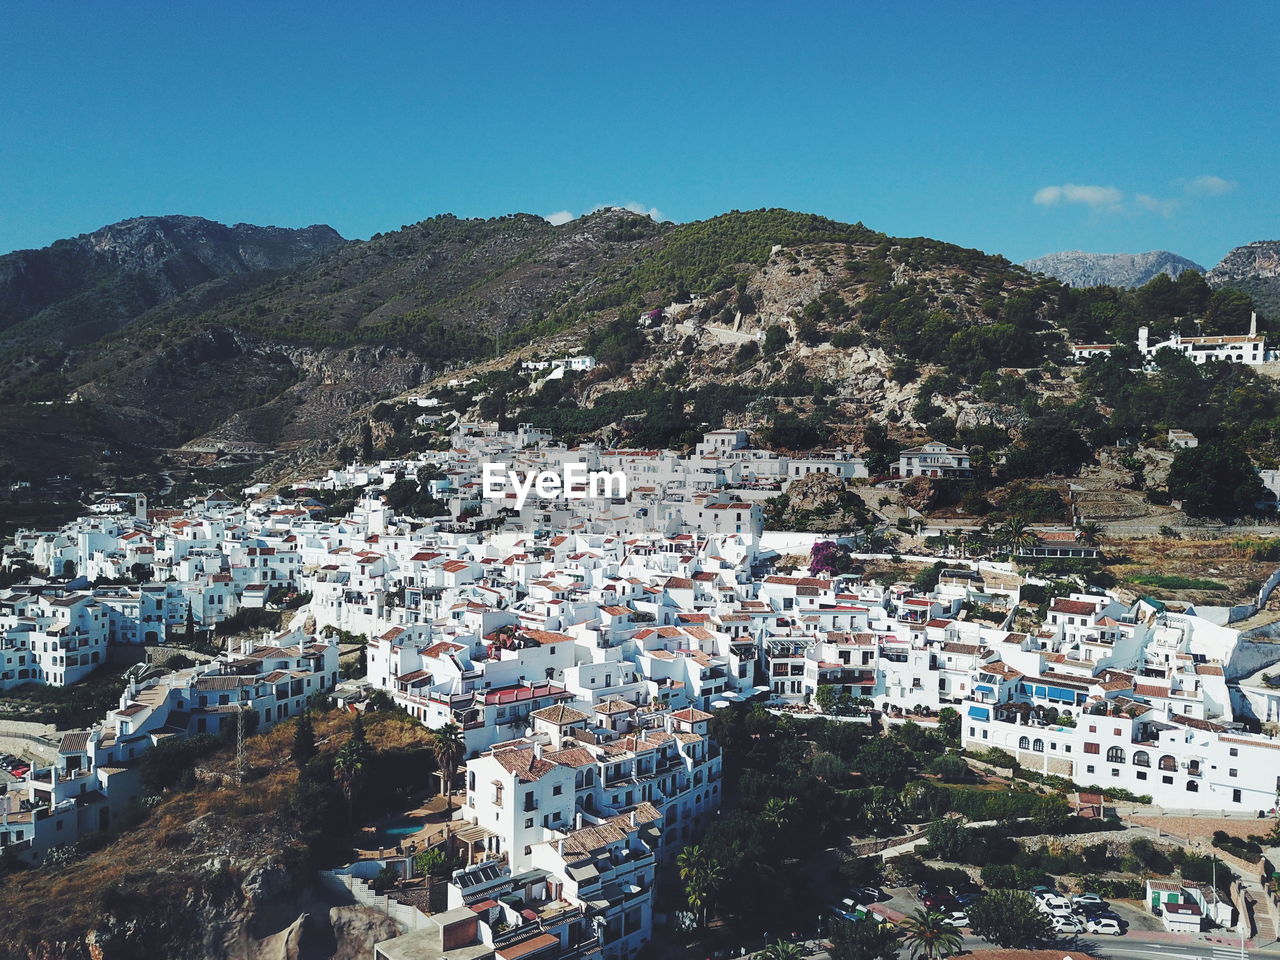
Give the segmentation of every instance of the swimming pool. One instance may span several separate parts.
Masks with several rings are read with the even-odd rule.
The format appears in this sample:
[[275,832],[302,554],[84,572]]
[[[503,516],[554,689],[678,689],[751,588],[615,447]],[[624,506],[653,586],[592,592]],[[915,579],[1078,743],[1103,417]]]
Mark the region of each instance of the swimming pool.
[[383,828],[378,831],[380,835],[399,838],[416,833],[422,829],[421,825],[408,825],[406,826],[396,826]]

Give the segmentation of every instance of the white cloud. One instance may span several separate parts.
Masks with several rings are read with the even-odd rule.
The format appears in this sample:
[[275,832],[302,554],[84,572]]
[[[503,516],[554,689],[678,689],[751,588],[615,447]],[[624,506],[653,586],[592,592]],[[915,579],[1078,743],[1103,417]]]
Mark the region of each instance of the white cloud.
[[1033,203],[1043,206],[1055,206],[1062,203],[1079,204],[1096,209],[1119,209],[1124,199],[1124,193],[1113,186],[1081,185],[1068,183],[1043,187],[1034,194]]
[[659,223],[667,218],[655,207],[647,207],[643,204],[633,201],[619,205],[624,209],[634,213],[647,216]]
[[571,212],[567,210],[562,210],[548,215],[543,218],[553,225],[560,225],[576,219],[575,215]]
[[1180,202],[1176,199],[1165,199],[1146,194],[1135,194],[1134,201],[1137,208],[1144,211],[1156,213],[1167,218],[1172,216],[1180,206]]
[[1202,175],[1185,182],[1183,186],[1184,193],[1190,196],[1199,196],[1203,197],[1220,196],[1234,190],[1237,185],[1235,182],[1213,175]]

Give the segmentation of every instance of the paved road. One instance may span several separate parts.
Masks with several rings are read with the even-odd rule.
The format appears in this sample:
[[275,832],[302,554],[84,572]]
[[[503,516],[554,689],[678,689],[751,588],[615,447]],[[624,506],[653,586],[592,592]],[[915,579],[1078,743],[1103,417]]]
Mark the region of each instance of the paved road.
[[[1066,958],[1076,952],[1105,960],[1239,960],[1243,956],[1251,960],[1270,959],[1280,957],[1280,943],[1257,949],[1251,949],[1242,955],[1239,946],[1227,946],[1216,944],[1151,942],[1127,934],[1121,938],[1107,938],[1103,940],[1087,936],[1073,939],[1059,939],[1056,944]],[[962,948],[965,953],[995,948],[990,944],[974,936],[964,936]],[[830,960],[829,954],[820,950],[808,955],[815,960]],[[906,959],[911,955],[904,949],[898,954]]]

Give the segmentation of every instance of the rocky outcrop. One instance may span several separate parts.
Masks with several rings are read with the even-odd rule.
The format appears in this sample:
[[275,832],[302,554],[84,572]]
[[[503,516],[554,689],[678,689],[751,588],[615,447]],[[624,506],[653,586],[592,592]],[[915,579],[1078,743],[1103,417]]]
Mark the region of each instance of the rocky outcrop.
[[1280,241],[1256,241],[1233,249],[1205,275],[1210,286],[1234,288],[1251,296],[1259,313],[1272,321],[1280,319]]
[[1187,269],[1205,273],[1205,268],[1190,260],[1168,251],[1160,250],[1136,254],[1100,254],[1081,251],[1065,251],[1025,261],[1022,265],[1031,271],[1048,275],[1074,287],[1108,285],[1126,287],[1142,286],[1160,273],[1175,277]]
[[75,309],[86,323],[112,312],[138,312],[212,279],[259,271],[286,269],[346,242],[332,227],[318,225],[296,229],[239,224],[229,226],[189,215],[131,218],[41,249],[19,251],[0,257],[0,329],[20,323],[55,305],[75,301]]

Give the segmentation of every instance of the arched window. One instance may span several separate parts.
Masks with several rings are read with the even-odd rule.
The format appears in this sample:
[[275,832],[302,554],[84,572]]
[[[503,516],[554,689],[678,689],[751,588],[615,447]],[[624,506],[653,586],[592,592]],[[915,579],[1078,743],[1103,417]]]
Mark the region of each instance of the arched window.
[[1176,759],[1170,755],[1163,755],[1158,762],[1159,769],[1163,771],[1176,771],[1177,767]]
[[1032,748],[1033,752],[1044,752],[1044,744],[1043,740],[1037,738],[1032,744]]
[[1150,763],[1149,754],[1145,751],[1138,750],[1134,753],[1131,761],[1133,765],[1140,767],[1149,767]]
[[1031,744],[1029,736],[1022,736],[1019,741],[1019,749],[1026,750],[1030,749]]
[[1186,785],[1186,790],[1189,792],[1198,792],[1198,785],[1197,781],[1193,780],[1189,780]]
[[1107,762],[1112,763],[1125,763],[1125,752],[1119,747],[1110,747],[1107,752]]

